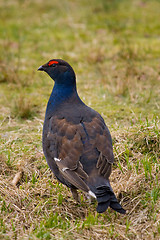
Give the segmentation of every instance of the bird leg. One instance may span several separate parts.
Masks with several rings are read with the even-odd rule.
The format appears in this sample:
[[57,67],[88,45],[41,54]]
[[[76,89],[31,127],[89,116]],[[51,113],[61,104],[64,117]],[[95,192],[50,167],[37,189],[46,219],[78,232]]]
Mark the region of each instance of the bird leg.
[[80,203],[81,201],[77,191],[77,189],[71,188],[71,192],[74,199],[75,199],[77,203]]

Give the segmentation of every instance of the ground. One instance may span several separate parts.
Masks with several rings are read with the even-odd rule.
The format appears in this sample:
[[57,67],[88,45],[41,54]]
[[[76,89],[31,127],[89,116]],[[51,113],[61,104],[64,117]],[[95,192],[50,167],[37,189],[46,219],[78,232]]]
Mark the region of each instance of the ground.
[[[160,109],[160,25],[159,17],[160,1],[138,0],[126,1],[93,0],[83,1],[63,0],[59,1],[41,0],[30,1],[20,0],[0,0],[0,10],[1,14],[0,23],[0,114],[0,239],[74,239],[112,239],[145,240],[160,239],[160,161],[160,125],[159,121]],[[121,215],[109,209],[103,214],[96,214],[96,204],[90,204],[81,191],[81,204],[75,203],[69,190],[57,182],[48,167],[42,151],[41,138],[45,108],[54,82],[44,73],[37,72],[38,67],[53,58],[61,58],[69,62],[76,72],[78,92],[83,101],[101,114],[110,130],[113,140],[115,160],[111,177],[111,184],[121,204],[127,211],[127,215]]]

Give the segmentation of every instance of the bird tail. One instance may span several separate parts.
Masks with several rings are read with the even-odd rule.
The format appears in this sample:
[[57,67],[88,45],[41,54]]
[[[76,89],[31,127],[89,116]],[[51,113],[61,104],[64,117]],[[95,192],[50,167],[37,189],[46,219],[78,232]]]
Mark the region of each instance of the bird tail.
[[118,201],[110,185],[109,181],[108,180],[109,186],[100,186],[96,188],[96,190],[95,194],[97,198],[98,203],[97,210],[98,213],[102,213],[106,211],[109,206],[116,211],[122,214],[125,214],[126,212],[122,207]]
[[122,208],[122,207],[118,201],[116,197],[110,184],[109,179],[105,179],[99,176],[99,177],[96,178],[96,180],[91,179],[88,183],[88,185],[90,189],[96,196],[98,202],[97,211],[98,213],[102,213],[106,211],[108,207],[110,207],[116,211],[122,214],[125,214],[126,212],[126,210]]

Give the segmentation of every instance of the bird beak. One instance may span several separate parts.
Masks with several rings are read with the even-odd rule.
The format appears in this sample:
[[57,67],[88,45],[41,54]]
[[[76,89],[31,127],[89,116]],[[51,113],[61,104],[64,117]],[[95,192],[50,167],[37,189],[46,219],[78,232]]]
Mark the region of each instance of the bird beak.
[[44,71],[43,65],[41,66],[36,70],[39,71]]

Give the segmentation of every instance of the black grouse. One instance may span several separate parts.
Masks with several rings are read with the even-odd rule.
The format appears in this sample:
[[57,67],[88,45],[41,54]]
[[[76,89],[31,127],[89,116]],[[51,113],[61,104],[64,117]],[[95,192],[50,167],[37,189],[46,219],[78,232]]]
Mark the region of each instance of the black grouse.
[[38,68],[38,70],[46,72],[55,82],[52,92],[47,105],[43,130],[43,139],[42,139],[44,155],[50,168],[58,180],[70,188],[74,199],[79,200],[77,189],[80,189],[87,193],[92,197],[96,198],[98,202],[97,212],[101,213],[106,211],[109,206],[116,211],[123,214],[126,212],[119,203],[114,193],[109,181],[109,177],[111,173],[112,167],[114,160],[111,135],[101,115],[94,110],[84,104],[78,95],[76,87],[76,77],[73,69],[67,62],[60,59],[53,59]]

